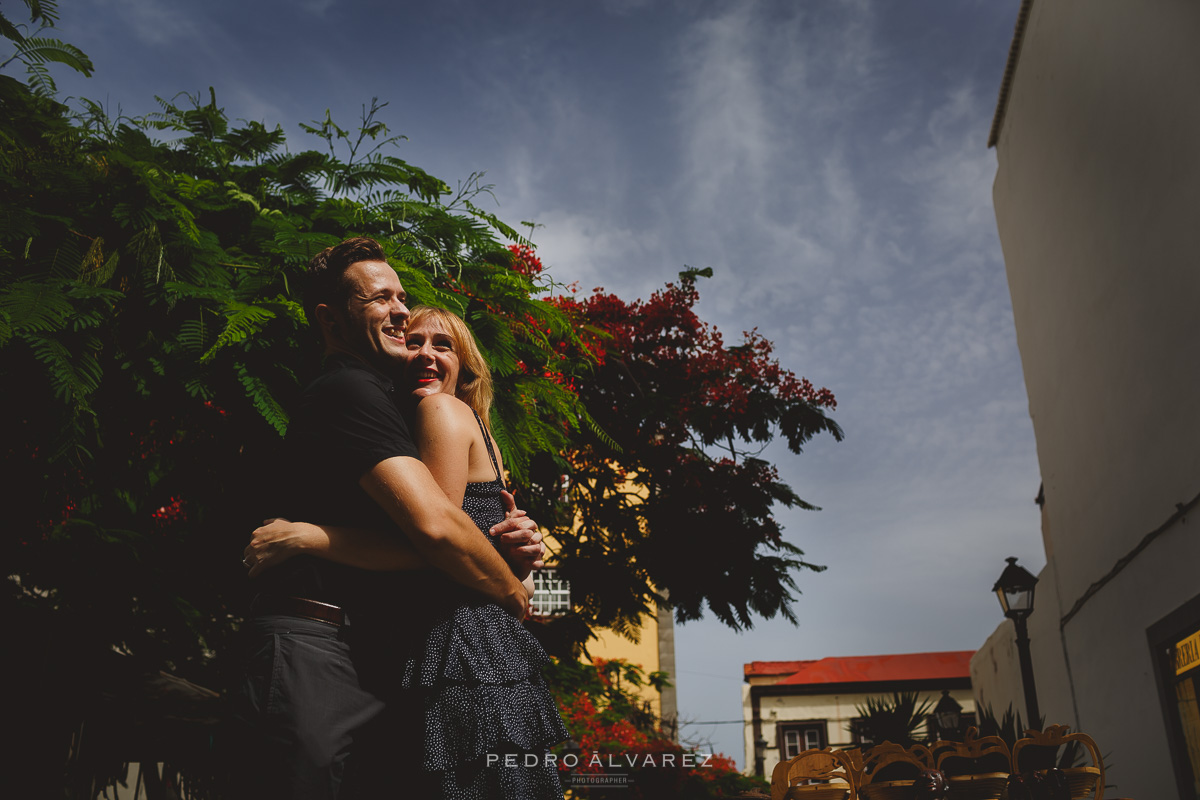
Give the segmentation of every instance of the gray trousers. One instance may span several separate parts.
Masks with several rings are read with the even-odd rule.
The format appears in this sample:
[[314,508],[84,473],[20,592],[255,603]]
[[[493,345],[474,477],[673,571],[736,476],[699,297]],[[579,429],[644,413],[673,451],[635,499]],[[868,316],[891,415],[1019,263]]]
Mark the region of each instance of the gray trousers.
[[302,800],[337,800],[418,797],[413,766],[418,750],[413,739],[418,719],[395,689],[399,676],[395,651],[381,641],[356,641],[352,626],[340,627],[317,621],[282,615],[266,615],[247,620],[249,655],[242,688],[240,715],[249,738],[242,751],[239,787],[247,798]]

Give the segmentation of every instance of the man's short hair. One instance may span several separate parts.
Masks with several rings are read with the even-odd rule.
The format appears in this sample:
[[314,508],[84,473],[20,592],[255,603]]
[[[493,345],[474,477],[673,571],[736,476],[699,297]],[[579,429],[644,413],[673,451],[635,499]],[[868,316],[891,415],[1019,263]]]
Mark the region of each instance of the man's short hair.
[[355,263],[366,261],[387,261],[386,256],[381,245],[376,240],[366,237],[355,237],[343,241],[320,252],[311,259],[307,273],[307,281],[304,293],[304,309],[310,325],[315,329],[320,329],[315,314],[316,305],[323,304],[336,308],[344,307],[349,297],[349,285],[344,279],[345,271]]

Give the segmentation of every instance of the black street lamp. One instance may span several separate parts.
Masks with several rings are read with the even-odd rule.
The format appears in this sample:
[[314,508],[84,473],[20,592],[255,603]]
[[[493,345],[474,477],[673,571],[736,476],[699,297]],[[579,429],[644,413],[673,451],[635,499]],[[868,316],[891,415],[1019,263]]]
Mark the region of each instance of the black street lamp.
[[950,695],[949,690],[943,690],[941,698],[933,710],[933,714],[938,731],[938,737],[945,741],[954,741],[953,737],[957,735],[960,729],[962,706]]
[[765,777],[765,756],[768,743],[761,735],[754,741],[755,765],[755,774],[759,777]]
[[1008,564],[994,586],[1005,616],[1013,620],[1016,631],[1016,641],[1019,657],[1028,718],[1027,723],[1031,728],[1041,725],[1034,680],[1026,622],[1033,610],[1035,587],[1038,579],[1026,570],[1016,564],[1017,558],[1011,557],[1006,559]]

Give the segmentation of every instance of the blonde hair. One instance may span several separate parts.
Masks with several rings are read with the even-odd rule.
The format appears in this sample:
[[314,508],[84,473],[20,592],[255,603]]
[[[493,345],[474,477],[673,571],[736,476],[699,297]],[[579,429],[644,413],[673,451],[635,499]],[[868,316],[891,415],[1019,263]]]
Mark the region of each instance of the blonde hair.
[[411,309],[408,324],[409,329],[421,322],[430,319],[440,322],[452,338],[461,366],[454,396],[463,401],[479,416],[490,434],[490,411],[494,397],[493,384],[488,364],[484,359],[473,335],[464,320],[448,310],[427,306],[417,306]]

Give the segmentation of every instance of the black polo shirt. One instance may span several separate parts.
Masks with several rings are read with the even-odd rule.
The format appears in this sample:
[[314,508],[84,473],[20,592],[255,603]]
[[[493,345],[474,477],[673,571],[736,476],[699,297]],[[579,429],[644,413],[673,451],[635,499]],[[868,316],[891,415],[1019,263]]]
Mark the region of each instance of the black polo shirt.
[[[396,456],[419,457],[407,424],[396,406],[392,381],[364,362],[345,354],[328,355],[321,374],[304,390],[292,415],[276,477],[277,515],[296,521],[354,527],[393,530],[398,537],[404,535],[390,518],[358,484],[362,476],[380,462]],[[258,578],[260,592],[307,598],[337,605],[352,611],[356,605],[371,606],[390,596],[403,581],[404,573],[380,573],[346,566],[302,554],[270,569]]]

